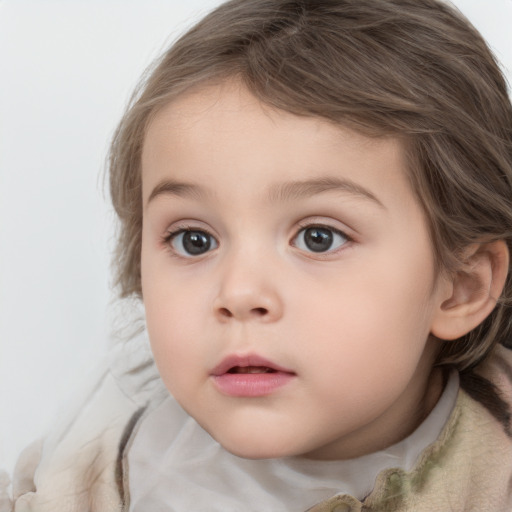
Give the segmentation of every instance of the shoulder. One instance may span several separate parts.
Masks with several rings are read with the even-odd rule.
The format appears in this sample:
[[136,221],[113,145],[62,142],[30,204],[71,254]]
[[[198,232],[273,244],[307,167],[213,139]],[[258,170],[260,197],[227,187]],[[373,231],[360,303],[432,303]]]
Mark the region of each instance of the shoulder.
[[461,384],[466,393],[473,399],[481,404],[501,425],[504,431],[512,438],[512,426],[511,422],[512,414],[512,350],[508,349],[501,345],[497,345],[490,356],[473,371],[466,374],[461,374]]
[[364,504],[370,510],[392,509],[407,512],[432,512],[442,510],[479,511],[508,512],[512,511],[512,437],[510,433],[510,408],[512,393],[512,351],[498,346],[492,356],[472,372],[469,390],[467,385],[460,389],[454,409],[438,439],[423,451],[412,471],[408,472],[398,469],[388,470],[379,475],[376,487]]
[[[512,490],[509,485],[512,480],[512,438],[511,419],[512,397],[512,351],[500,345],[496,347],[491,356],[475,369],[473,373],[474,383],[473,388],[466,386],[461,390],[458,405],[458,419],[453,429],[451,460],[451,474],[444,483],[451,482],[451,488],[466,489],[465,510],[479,510],[508,511],[512,510]],[[450,441],[445,449],[450,453]]]
[[133,419],[151,404],[160,402],[166,395],[153,363],[151,354],[143,337],[118,346],[111,351],[91,383],[80,393],[75,396],[63,419],[43,441],[29,448],[19,459],[13,479],[14,510],[45,512],[56,512],[72,510],[78,512],[114,512],[122,509],[122,492],[117,465],[120,446],[127,427]]

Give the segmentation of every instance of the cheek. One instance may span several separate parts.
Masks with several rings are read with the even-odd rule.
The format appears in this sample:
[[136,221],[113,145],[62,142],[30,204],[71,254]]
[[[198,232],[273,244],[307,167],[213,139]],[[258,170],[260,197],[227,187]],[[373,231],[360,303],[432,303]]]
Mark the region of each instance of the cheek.
[[337,379],[341,382],[364,378],[376,387],[378,379],[385,381],[390,373],[400,374],[405,378],[413,373],[423,352],[429,334],[432,309],[431,294],[433,272],[429,272],[413,254],[410,259],[400,258],[397,253],[395,258],[386,256],[372,261],[373,265],[366,265],[363,257],[347,271],[322,286],[309,287],[309,294],[300,296],[298,309],[303,311],[302,315],[297,314],[303,323],[298,335],[302,345],[301,350],[307,361],[316,361],[316,366],[321,366],[324,373],[331,373],[330,382]]
[[192,368],[196,368],[201,365],[200,348],[197,342],[199,338],[194,331],[194,322],[187,319],[185,310],[181,307],[183,303],[168,303],[166,309],[159,307],[157,311],[152,306],[146,307],[146,321],[151,347],[156,365],[167,388],[174,396],[180,396],[182,389],[186,389],[191,381],[198,374],[192,372]]
[[206,327],[205,322],[206,315],[205,310],[204,289],[201,295],[201,286],[197,290],[191,283],[182,285],[178,276],[173,277],[164,271],[159,271],[158,263],[151,265],[151,261],[146,261],[146,265],[143,269],[143,297],[147,328],[152,349],[157,367],[166,385],[171,392],[176,385],[182,386],[192,375],[191,368],[200,365],[199,355],[202,349],[199,345],[200,333],[205,331]]

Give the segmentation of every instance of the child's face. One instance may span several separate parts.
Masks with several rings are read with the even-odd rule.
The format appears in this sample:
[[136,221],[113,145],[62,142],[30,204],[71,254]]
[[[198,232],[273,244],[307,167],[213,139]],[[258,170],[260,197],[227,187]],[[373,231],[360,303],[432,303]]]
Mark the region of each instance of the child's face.
[[371,139],[315,118],[298,117],[262,106],[253,96],[233,83],[182,97],[159,113],[149,127],[143,151],[144,219],[142,249],[142,286],[148,329],[156,362],[165,384],[184,408],[223,446],[241,457],[258,458],[303,455],[318,458],[352,457],[384,447],[407,435],[421,420],[439,394],[431,373],[436,343],[428,336],[447,285],[436,274],[426,221],[407,179],[402,147],[395,139]]

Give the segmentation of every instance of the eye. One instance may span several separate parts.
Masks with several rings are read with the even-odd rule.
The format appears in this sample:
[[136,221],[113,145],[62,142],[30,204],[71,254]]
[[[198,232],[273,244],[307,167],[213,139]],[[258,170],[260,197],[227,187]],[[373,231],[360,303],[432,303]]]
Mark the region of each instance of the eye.
[[181,230],[175,233],[171,233],[168,237],[168,241],[176,253],[183,256],[200,256],[218,247],[217,240],[207,232],[199,230]]
[[300,230],[294,239],[293,244],[298,248],[305,251],[320,253],[332,251],[340,247],[349,241],[348,237],[340,231],[326,226],[310,226]]

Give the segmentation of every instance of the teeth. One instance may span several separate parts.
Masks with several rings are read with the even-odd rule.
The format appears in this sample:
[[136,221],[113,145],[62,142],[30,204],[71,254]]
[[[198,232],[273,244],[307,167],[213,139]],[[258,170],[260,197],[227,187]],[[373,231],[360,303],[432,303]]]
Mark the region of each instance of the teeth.
[[269,373],[273,371],[273,370],[267,367],[249,366],[245,367],[236,367],[230,370],[229,373],[250,374],[254,374]]

